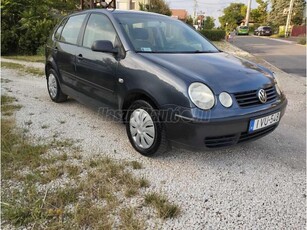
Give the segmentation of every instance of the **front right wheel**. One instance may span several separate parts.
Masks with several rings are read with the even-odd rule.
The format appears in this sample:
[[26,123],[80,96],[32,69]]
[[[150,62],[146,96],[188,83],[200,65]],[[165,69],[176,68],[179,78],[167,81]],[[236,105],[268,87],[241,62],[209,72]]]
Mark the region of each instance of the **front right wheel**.
[[149,102],[142,100],[134,101],[128,110],[126,117],[126,129],[129,140],[135,150],[145,156],[153,156],[154,154],[163,153],[167,151],[169,146],[167,141],[164,127],[160,120],[157,112]]

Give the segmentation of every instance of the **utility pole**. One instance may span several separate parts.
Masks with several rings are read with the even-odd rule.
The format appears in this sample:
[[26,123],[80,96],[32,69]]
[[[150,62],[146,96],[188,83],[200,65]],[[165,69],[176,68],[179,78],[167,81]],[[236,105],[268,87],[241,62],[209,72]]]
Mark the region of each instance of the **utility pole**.
[[288,14],[286,25],[285,32],[285,37],[289,37],[290,32],[289,29],[291,21],[293,8],[294,0],[290,0],[290,5],[289,9]]
[[[198,4],[197,0],[194,0],[194,21],[197,19],[197,12]],[[194,24],[194,22],[192,23]]]
[[251,0],[248,0],[248,3],[246,17],[245,26],[249,26],[250,15],[251,7]]

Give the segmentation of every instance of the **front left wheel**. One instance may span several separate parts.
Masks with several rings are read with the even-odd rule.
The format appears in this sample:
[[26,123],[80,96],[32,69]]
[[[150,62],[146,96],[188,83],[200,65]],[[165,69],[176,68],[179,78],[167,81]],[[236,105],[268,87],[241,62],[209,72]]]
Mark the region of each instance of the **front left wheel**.
[[166,135],[164,127],[160,120],[157,112],[149,102],[142,100],[137,100],[132,104],[128,110],[126,118],[126,129],[129,140],[135,150],[145,156],[152,156],[156,154],[161,154],[166,152],[169,148],[168,142],[166,138]]

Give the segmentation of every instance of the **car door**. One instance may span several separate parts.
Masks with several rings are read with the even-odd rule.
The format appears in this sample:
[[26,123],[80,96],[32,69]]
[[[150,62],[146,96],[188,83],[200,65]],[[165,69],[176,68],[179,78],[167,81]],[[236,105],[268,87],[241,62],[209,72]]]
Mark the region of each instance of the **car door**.
[[76,49],[78,46],[79,37],[81,33],[81,29],[86,17],[86,14],[77,14],[79,15],[74,15],[68,18],[62,30],[60,38],[55,43],[53,50],[56,62],[57,62],[58,69],[60,73],[60,80],[65,84],[73,88],[76,84],[76,77],[75,79],[76,71],[75,65],[76,53]]
[[76,74],[82,89],[87,95],[96,99],[105,104],[115,107],[117,106],[116,87],[116,74],[118,65],[118,61],[116,55],[111,53],[97,52],[91,50],[91,47],[94,41],[101,40],[106,40],[111,41],[114,47],[119,45],[119,42],[117,34],[110,20],[106,15],[99,13],[92,13],[89,17],[85,28],[81,46],[80,46],[76,55]]

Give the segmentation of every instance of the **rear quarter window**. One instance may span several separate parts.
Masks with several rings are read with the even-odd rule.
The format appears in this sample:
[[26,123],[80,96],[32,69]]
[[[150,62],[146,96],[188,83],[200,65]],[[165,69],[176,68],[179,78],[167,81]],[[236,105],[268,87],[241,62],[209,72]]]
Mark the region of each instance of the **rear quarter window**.
[[54,37],[56,40],[60,40],[61,34],[62,31],[65,24],[67,20],[68,19],[66,19],[62,20],[62,21],[57,28],[54,34]]
[[72,16],[70,17],[65,25],[61,35],[60,41],[73,44],[77,44],[79,34],[83,23],[86,16],[86,14],[82,14],[80,15]]

